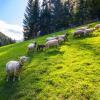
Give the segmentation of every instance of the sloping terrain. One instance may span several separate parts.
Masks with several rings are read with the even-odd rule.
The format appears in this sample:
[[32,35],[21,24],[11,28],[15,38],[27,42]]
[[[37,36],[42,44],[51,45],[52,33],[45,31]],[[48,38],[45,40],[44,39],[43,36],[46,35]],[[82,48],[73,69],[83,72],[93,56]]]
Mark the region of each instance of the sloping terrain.
[[[25,55],[27,55],[27,49],[27,45],[33,41],[34,40],[27,41],[20,43],[13,44],[8,46],[1,47],[0,50],[0,100],[100,100],[100,32],[98,31],[93,32],[94,36],[90,37],[76,39],[72,37],[72,34],[75,30],[75,28],[72,29],[69,29],[59,32],[44,36],[37,39],[38,43],[45,43],[45,38],[54,35],[62,34],[65,32],[69,33],[69,41],[62,44],[57,48],[53,47],[43,52],[39,52],[33,53],[29,55],[30,59],[27,63],[23,68],[21,75],[21,80],[19,81],[13,82],[11,81],[7,83],[5,80],[6,77],[5,66],[6,63],[11,60],[17,60],[20,56]],[[96,23],[93,23],[91,25],[92,28]]]

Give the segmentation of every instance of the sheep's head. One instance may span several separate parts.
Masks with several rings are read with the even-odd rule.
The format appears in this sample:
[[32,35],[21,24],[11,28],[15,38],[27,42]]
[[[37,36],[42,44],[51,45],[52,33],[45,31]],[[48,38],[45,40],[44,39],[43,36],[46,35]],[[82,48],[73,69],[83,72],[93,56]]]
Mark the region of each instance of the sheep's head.
[[37,42],[35,40],[33,43],[35,46],[36,48],[37,46]]
[[23,56],[21,58],[20,56],[20,61],[21,65],[22,65],[28,61],[29,57]]

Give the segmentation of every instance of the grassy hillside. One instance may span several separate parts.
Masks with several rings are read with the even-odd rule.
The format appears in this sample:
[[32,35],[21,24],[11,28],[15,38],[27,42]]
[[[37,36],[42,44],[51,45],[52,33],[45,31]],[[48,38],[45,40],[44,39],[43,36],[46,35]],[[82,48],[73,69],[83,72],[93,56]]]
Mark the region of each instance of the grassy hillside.
[[[7,83],[5,80],[5,65],[8,61],[13,60],[17,60],[20,56],[25,55],[27,55],[27,45],[34,40],[32,40],[21,43],[14,44],[6,46],[0,48],[0,100],[100,100],[100,32],[98,31],[94,31],[96,32],[92,33],[96,35],[92,37],[83,38],[79,39],[75,39],[72,37],[72,33],[75,29],[76,28],[70,29],[69,29],[62,32],[59,32],[48,35],[41,37],[39,37],[37,41],[40,43],[44,43],[46,37],[54,35],[62,34],[66,32],[70,33],[69,38],[69,42],[64,43],[57,48],[53,47],[44,52],[36,52],[35,54],[31,54],[29,62],[24,66],[21,75],[21,80],[19,81],[13,82],[11,81]],[[94,23],[90,25],[93,26],[97,23]]]

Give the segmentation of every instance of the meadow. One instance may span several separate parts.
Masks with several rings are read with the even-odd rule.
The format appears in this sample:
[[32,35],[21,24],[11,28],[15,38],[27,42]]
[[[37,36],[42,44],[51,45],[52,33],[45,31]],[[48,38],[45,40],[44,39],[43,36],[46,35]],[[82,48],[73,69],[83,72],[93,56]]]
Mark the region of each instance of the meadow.
[[[6,46],[0,47],[0,100],[100,100],[100,31],[97,31],[93,32],[93,36],[89,37],[81,38],[73,38],[72,34],[75,30],[78,27],[74,28],[73,28],[58,32],[47,35],[40,37],[37,38],[37,42],[40,43],[45,43],[45,39],[50,36],[66,33],[66,32],[70,34],[69,35],[68,39],[70,40],[63,43],[58,47],[53,47],[42,52],[42,51],[29,54],[27,54],[27,45],[35,40],[24,41],[26,42],[17,43]],[[6,77],[5,66],[8,61],[13,60],[18,60],[19,57],[25,55],[26,55],[30,57],[29,61],[23,66],[23,69],[21,73],[21,79],[22,80],[13,82],[13,81],[6,82]],[[92,27],[98,23],[92,23],[91,26]]]

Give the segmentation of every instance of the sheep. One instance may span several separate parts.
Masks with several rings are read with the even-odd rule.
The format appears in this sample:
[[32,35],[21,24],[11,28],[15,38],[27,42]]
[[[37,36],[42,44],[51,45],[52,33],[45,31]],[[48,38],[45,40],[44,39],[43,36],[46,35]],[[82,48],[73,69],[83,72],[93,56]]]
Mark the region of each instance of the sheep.
[[61,37],[59,37],[56,39],[60,42],[58,43],[65,42],[65,39]]
[[78,30],[73,33],[73,37],[79,37],[84,36],[84,30]]
[[28,52],[31,52],[36,50],[37,44],[35,41],[34,43],[30,43],[28,46]]
[[90,36],[91,34],[95,29],[96,28],[92,28],[88,29],[85,29],[84,32],[84,36]]
[[95,29],[100,29],[100,24],[97,24],[95,27]]
[[43,51],[46,47],[46,45],[42,44],[41,45],[37,45],[37,51],[42,50]]
[[52,40],[57,39],[57,37],[48,37],[47,39],[46,37],[46,42]]
[[8,82],[11,74],[15,75],[13,77],[13,81],[15,81],[16,76],[18,76],[18,80],[20,80],[20,75],[19,75],[23,65],[24,65],[25,61],[26,63],[27,61],[29,58],[30,57],[23,56],[21,57],[20,57],[19,61],[9,61],[6,65],[6,74],[7,76],[6,81]]
[[89,27],[87,26],[83,27],[77,28],[77,30],[85,30]]
[[54,40],[47,41],[46,44],[46,48],[49,48],[51,46],[58,46],[59,45],[59,41],[56,39],[52,39]]
[[69,34],[66,33],[66,34],[56,36],[59,38],[63,38],[65,42],[66,38],[68,42],[68,38],[67,38]]

